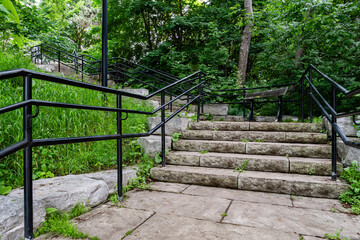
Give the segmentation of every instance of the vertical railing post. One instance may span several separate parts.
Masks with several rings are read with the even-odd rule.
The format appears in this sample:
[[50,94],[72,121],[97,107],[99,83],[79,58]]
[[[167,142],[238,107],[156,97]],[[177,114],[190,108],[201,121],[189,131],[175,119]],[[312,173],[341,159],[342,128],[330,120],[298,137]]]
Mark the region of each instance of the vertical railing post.
[[198,94],[199,98],[198,99],[197,114],[197,122],[199,122],[200,116],[201,99],[201,87],[202,77],[202,73],[200,73],[199,76],[199,80],[198,85],[199,83],[198,90]]
[[[118,196],[118,200],[121,201],[123,200],[122,193],[123,192],[122,187],[123,186],[122,181],[122,112],[117,111],[117,134],[121,136],[119,137],[121,138],[117,139],[117,174]],[[119,94],[117,96],[117,108],[120,109],[122,108],[122,96],[123,95]]]
[[[190,92],[188,92],[187,97],[187,103],[189,103],[190,99]],[[190,89],[190,82],[188,82],[187,86],[188,88],[186,89]]]
[[[309,100],[309,106],[310,110],[309,121],[311,124],[313,121],[313,109],[312,88],[311,84],[308,84],[310,85]],[[312,83],[312,69],[310,66],[309,71],[309,79],[310,83]]]
[[[31,105],[28,105],[23,108],[23,137],[28,141],[28,145],[24,149],[24,223],[24,239],[26,240],[33,239],[33,202],[32,169],[32,124],[31,117],[32,109]],[[31,75],[26,75],[23,80],[23,100],[26,101],[32,99],[32,79]]]
[[[334,180],[335,181],[337,177],[337,134],[334,127],[333,128],[333,124],[336,124],[337,120],[337,118],[335,114],[332,114],[332,156],[332,180]],[[332,107],[336,114],[337,109],[336,94],[336,89],[332,84]]]
[[62,66],[60,66],[61,64],[61,53],[62,52],[58,51],[58,70],[60,73],[61,69],[60,67]]
[[83,55],[81,60],[82,62],[81,61],[82,66],[81,68],[82,74],[82,82],[84,79],[84,57]]
[[43,46],[41,43],[40,48],[40,59],[41,57],[40,62],[42,66],[43,63],[43,47],[41,46]]
[[245,111],[246,106],[245,99],[246,93],[245,86],[243,86],[243,121],[245,121],[245,114],[246,116]]
[[[172,93],[173,89],[170,89],[170,100],[171,102],[173,95],[172,97]],[[172,103],[170,103],[169,109],[170,107],[170,112],[172,112]]]
[[[165,167],[165,109],[166,108],[162,107],[161,111],[161,120],[162,124],[161,131],[161,148],[162,162],[162,166]],[[165,93],[163,90],[161,93],[161,106],[163,106],[165,104]]]
[[302,78],[301,81],[301,121],[304,122],[304,78]]

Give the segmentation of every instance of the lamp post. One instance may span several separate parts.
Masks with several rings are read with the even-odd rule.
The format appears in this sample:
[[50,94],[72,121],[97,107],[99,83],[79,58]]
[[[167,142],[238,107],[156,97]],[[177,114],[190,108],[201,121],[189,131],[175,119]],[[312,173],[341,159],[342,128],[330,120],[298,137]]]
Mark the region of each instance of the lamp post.
[[108,63],[108,55],[107,57],[108,51],[108,23],[107,25],[108,17],[108,2],[107,0],[103,0],[102,5],[102,60],[101,64],[102,74],[102,86],[107,87],[107,81]]

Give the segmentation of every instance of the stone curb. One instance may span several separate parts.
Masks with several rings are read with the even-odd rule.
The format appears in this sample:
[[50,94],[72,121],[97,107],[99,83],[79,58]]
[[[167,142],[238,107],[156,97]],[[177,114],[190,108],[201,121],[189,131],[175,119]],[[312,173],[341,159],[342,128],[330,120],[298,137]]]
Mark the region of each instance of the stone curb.
[[[104,202],[108,198],[109,194],[116,192],[117,170],[107,170],[107,171],[92,173],[77,175],[70,175],[33,181],[34,217],[34,230],[44,222],[46,213],[45,208],[54,207],[61,211],[65,211],[69,210],[78,203],[81,202],[87,206],[94,207]],[[0,240],[7,240],[22,239],[24,230],[23,221],[24,217],[23,187],[12,190],[7,196],[0,196]],[[123,169],[123,185],[127,185],[131,179],[136,178],[136,170],[132,168]]]

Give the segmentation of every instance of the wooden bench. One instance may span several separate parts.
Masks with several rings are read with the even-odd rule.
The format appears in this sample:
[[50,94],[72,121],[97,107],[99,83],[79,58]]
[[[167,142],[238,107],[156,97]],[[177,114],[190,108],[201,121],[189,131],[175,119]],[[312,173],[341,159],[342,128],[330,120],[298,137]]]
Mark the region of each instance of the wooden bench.
[[288,89],[288,87],[282,87],[284,88],[279,88],[275,89],[260,91],[248,93],[245,94],[244,100],[250,100],[251,104],[250,108],[250,112],[249,121],[253,121],[254,103],[255,100],[257,99],[274,97],[278,97],[278,109],[276,122],[281,122],[282,120],[282,96],[283,96],[287,93]]

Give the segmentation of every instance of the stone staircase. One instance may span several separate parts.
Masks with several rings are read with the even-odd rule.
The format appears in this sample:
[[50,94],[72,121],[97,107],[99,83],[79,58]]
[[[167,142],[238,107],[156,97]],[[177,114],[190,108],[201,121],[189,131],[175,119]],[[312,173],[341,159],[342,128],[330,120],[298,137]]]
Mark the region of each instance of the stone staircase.
[[[166,155],[167,167],[156,167],[151,170],[151,177],[158,181],[192,184],[258,191],[327,198],[337,198],[339,194],[346,191],[348,185],[341,180],[331,181],[331,146],[328,142],[327,135],[322,132],[322,124],[298,123],[238,122],[211,121],[191,122],[188,130],[184,131],[181,139],[172,143],[172,151]],[[342,172],[342,165],[338,163],[338,172]],[[244,169],[244,171],[234,169]]]

